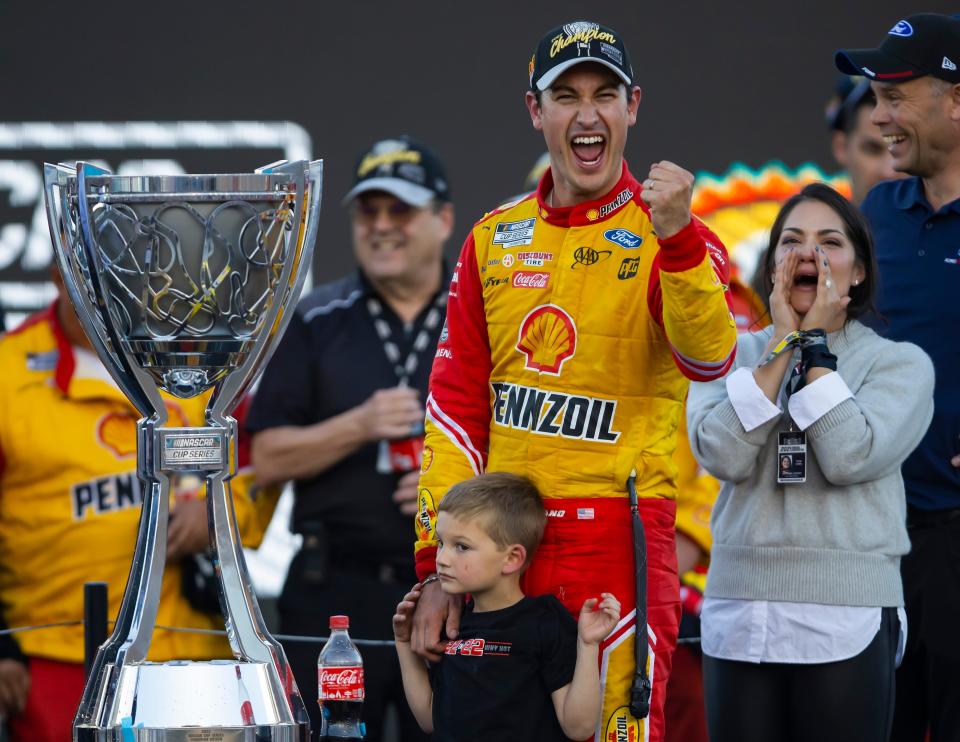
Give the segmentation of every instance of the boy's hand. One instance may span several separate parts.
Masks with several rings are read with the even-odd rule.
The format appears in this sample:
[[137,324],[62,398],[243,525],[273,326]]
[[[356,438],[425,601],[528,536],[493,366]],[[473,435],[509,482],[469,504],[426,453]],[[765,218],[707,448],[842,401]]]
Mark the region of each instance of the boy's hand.
[[598,644],[609,635],[620,619],[620,603],[611,593],[601,593],[599,604],[596,598],[587,599],[582,606],[578,623],[578,632],[580,640],[587,644]]
[[407,593],[397,607],[396,612],[392,619],[395,642],[410,642],[412,627],[412,617],[421,594],[421,585],[418,583]]

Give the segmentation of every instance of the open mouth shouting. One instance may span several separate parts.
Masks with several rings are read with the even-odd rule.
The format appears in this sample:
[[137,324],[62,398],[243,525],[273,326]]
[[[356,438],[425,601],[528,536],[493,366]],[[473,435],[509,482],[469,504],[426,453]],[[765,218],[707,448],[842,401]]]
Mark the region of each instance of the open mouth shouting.
[[811,291],[816,292],[818,284],[818,273],[815,268],[804,268],[798,270],[793,279],[793,288],[802,291]]
[[599,134],[587,135],[580,134],[573,137],[570,142],[571,149],[579,166],[586,169],[598,168],[602,163],[606,149],[607,142],[605,137]]

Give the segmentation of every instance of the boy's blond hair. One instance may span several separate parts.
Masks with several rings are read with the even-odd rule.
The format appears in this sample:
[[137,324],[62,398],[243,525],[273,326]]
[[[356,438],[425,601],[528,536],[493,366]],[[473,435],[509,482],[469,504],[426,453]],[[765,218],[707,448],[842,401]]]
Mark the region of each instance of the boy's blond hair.
[[505,472],[488,472],[454,485],[441,499],[438,512],[445,512],[462,520],[477,519],[481,528],[501,549],[513,544],[519,544],[525,547],[527,554],[525,566],[529,564],[542,538],[547,519],[540,493],[535,485],[527,477]]

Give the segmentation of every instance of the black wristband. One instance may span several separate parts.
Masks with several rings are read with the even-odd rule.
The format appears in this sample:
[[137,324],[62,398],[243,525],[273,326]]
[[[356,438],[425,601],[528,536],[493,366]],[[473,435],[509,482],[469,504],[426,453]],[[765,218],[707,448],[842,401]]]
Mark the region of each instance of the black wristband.
[[799,332],[800,337],[796,343],[802,348],[818,345],[826,346],[826,333],[824,329],[818,328]]
[[829,351],[825,341],[804,346],[801,350],[801,361],[804,373],[808,372],[811,368],[825,368],[831,371],[837,371],[837,357]]

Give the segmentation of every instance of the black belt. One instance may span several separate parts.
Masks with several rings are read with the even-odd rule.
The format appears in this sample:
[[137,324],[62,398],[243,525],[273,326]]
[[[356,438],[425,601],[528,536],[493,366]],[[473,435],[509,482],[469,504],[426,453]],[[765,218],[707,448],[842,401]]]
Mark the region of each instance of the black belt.
[[956,521],[960,521],[960,508],[956,508],[937,510],[927,510],[908,505],[907,510],[907,528],[930,528],[951,523]]

